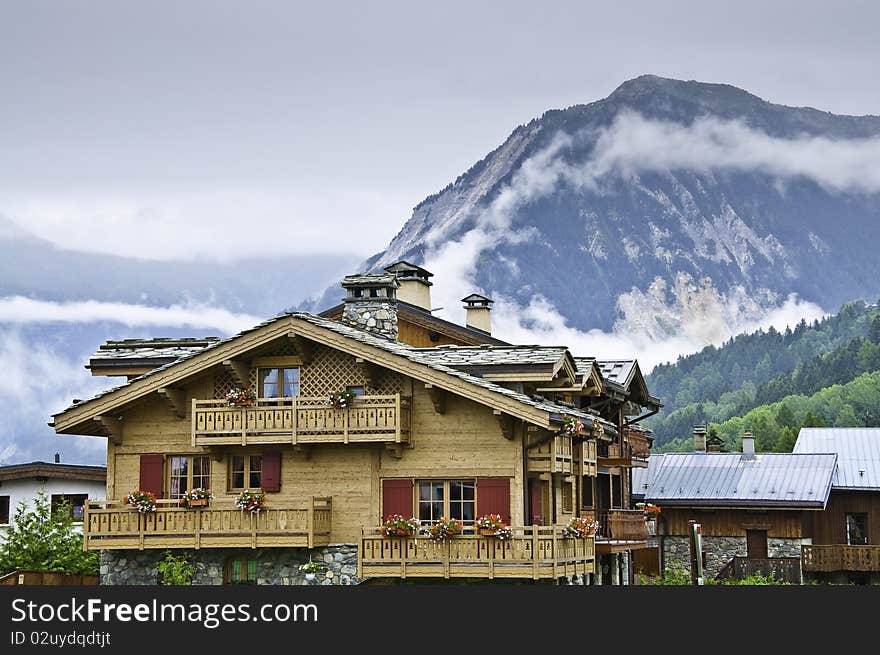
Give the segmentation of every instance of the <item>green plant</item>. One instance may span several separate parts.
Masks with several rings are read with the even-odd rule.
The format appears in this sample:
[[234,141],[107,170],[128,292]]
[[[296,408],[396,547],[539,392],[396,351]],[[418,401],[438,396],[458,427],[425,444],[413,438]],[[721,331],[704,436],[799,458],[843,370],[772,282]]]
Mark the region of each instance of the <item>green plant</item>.
[[655,585],[686,586],[692,584],[690,571],[684,567],[681,563],[674,561],[665,568],[662,575],[654,579],[651,584]]
[[344,390],[330,393],[327,403],[336,409],[344,409],[350,406],[356,397],[355,393],[349,390]]
[[139,512],[144,513],[152,512],[156,511],[156,495],[151,492],[142,490],[138,490],[130,493],[125,501]]
[[463,527],[462,522],[456,519],[446,519],[442,517],[429,526],[425,531],[430,539],[435,540],[444,540],[449,537],[461,534]]
[[165,585],[182,586],[187,586],[192,584],[192,580],[194,573],[194,565],[184,556],[176,556],[170,551],[165,551],[164,558],[157,563],[157,570],[161,578],[161,584]]
[[226,395],[227,405],[231,407],[246,407],[253,406],[258,398],[256,394],[252,389],[232,388]]
[[188,490],[180,499],[180,505],[186,507],[190,507],[194,501],[208,501],[214,498],[214,495],[211,490],[199,487]]
[[306,574],[316,574],[323,570],[323,566],[319,563],[310,560],[310,561],[303,564],[298,567],[300,571]]
[[258,513],[263,508],[265,499],[265,493],[257,491],[253,492],[248,490],[244,490],[235,498],[235,506],[242,510],[246,510],[252,513]]
[[578,538],[585,538],[594,535],[598,529],[599,523],[591,518],[579,516],[571,518],[562,531],[563,537]]
[[83,552],[82,547],[82,537],[74,528],[69,504],[65,502],[58,505],[53,513],[49,500],[41,490],[35,498],[30,509],[25,502],[20,502],[6,530],[5,540],[0,545],[0,573],[7,573],[17,569],[24,569],[71,574],[97,575],[99,570],[99,553],[95,551]]

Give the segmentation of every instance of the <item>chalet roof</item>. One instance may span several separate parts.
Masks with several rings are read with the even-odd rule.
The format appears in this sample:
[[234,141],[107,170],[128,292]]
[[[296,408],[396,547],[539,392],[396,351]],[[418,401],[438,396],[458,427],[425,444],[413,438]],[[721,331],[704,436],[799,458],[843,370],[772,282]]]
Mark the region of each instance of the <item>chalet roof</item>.
[[476,304],[485,305],[496,302],[492,299],[482,295],[473,293],[461,299],[462,302],[470,304]]
[[662,506],[741,507],[767,507],[782,506],[812,508],[824,508],[830,491],[837,459],[835,454],[759,453],[749,460],[740,453],[668,453],[649,457],[647,470],[637,473],[633,469],[633,494]]
[[880,490],[880,428],[801,428],[794,449],[794,453],[835,453],[837,457],[837,470],[833,484],[833,488],[846,489],[867,489]]
[[601,360],[597,359],[596,361],[601,371],[603,377],[606,381],[610,381],[619,385],[625,388],[628,387],[636,370],[637,364],[637,360]]
[[540,397],[534,398],[499,385],[492,382],[434,361],[421,350],[405,344],[377,337],[369,333],[342,323],[303,312],[286,312],[231,337],[213,342],[201,350],[190,352],[175,361],[159,367],[116,387],[103,391],[92,398],[72,405],[54,416],[59,417],[71,411],[80,409],[88,404],[149,379],[184,363],[199,355],[206,353],[265,327],[287,319],[301,320],[347,338],[404,358],[414,363],[459,379],[472,386],[481,388],[525,406],[549,413],[551,420],[559,420],[563,414],[574,415],[587,420],[597,419],[607,424],[607,428],[613,428],[613,425],[590,413],[560,404],[550,402]]
[[0,482],[22,479],[42,478],[101,481],[106,480],[106,466],[99,466],[53,463],[39,461],[33,462],[0,466]]
[[201,338],[164,338],[109,340],[99,347],[97,351],[90,356],[90,363],[87,368],[107,365],[117,362],[121,362],[127,365],[137,361],[154,362],[158,365],[176,360],[189,353],[201,351],[206,347],[221,339],[221,337],[210,336]]
[[517,345],[493,345],[467,346],[447,345],[430,348],[415,349],[423,356],[437,363],[456,368],[461,367],[484,366],[542,364],[549,365],[556,364],[565,357],[568,352],[567,348],[559,346]]

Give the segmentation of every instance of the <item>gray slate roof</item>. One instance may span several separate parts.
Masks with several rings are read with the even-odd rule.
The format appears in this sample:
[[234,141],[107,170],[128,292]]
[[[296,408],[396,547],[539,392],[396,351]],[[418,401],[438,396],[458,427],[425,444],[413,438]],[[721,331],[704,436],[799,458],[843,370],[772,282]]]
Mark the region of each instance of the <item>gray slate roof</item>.
[[141,359],[152,360],[161,359],[176,360],[190,353],[200,351],[214,342],[218,341],[222,338],[214,336],[201,338],[164,338],[142,339],[109,340],[90,356],[90,360],[94,361],[117,360],[132,360]]
[[740,453],[668,453],[649,457],[647,471],[637,474],[634,469],[633,491],[642,493],[645,500],[661,505],[737,507],[764,507],[783,506],[824,508],[830,491],[837,458],[835,454],[758,453],[751,459],[744,459]]
[[554,365],[566,356],[567,348],[563,347],[528,345],[505,346],[497,345],[465,346],[456,346],[452,345],[415,349],[420,355],[435,363],[457,368],[462,367],[471,367],[505,365]]
[[637,362],[634,360],[595,360],[600,369],[604,379],[625,387],[629,381]]
[[[593,414],[567,406],[547,401],[541,398],[534,398],[432,360],[430,356],[424,356],[424,349],[417,349],[403,343],[378,337],[359,329],[328,319],[304,312],[286,312],[228,338],[216,341],[204,348],[188,353],[176,360],[155,369],[126,383],[101,392],[85,402],[90,402],[136,382],[150,377],[196,355],[231,341],[279,320],[288,317],[300,319],[360,342],[406,358],[412,361],[463,380],[469,383],[508,397],[529,406],[557,415],[569,414],[590,421],[594,419],[598,420],[608,429],[614,429],[614,425]],[[72,405],[64,411],[80,406],[81,402]]]
[[833,484],[834,488],[847,489],[869,489],[880,490],[880,428],[802,428],[794,447],[794,453],[837,453],[837,471]]

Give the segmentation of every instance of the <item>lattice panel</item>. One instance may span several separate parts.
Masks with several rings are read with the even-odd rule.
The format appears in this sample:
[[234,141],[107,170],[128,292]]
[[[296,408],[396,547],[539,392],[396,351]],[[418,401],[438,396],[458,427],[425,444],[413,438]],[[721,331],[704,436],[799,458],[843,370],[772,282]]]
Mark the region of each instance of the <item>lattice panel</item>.
[[354,357],[327,347],[316,347],[311,364],[302,368],[301,387],[301,395],[313,397],[325,396],[349,386],[362,386],[367,394],[392,394],[404,392],[404,382],[402,376],[389,370],[381,375],[375,387],[368,385],[363,367],[355,361]]
[[[224,399],[229,391],[238,386],[232,376],[226,372],[219,372],[215,375],[214,382],[214,399]],[[249,379],[249,388],[257,390],[257,371],[251,369]]]

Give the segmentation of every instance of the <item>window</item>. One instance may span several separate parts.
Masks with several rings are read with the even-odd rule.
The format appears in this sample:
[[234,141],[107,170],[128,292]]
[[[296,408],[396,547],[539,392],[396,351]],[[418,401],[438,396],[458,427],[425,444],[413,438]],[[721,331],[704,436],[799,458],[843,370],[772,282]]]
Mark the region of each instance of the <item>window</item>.
[[846,513],[846,536],[848,545],[864,545],[868,544],[867,517],[867,513]]
[[257,563],[254,559],[244,556],[239,556],[228,559],[226,565],[225,580],[226,584],[246,584],[255,585],[257,580]]
[[593,486],[594,478],[589,476],[582,476],[583,483],[582,488],[583,492],[582,505],[583,508],[593,508]]
[[66,501],[69,505],[69,510],[71,518],[75,521],[82,521],[84,516],[84,507],[88,498],[88,494],[53,494],[51,497],[51,505],[53,516],[58,506]]
[[573,513],[574,504],[575,486],[573,482],[567,482],[563,481],[562,486],[562,509],[563,513],[568,514]]
[[473,523],[476,517],[476,485],[474,480],[453,480],[449,481],[418,481],[418,519],[428,522],[435,521],[441,517],[460,519],[466,524]]
[[262,487],[262,455],[232,455],[230,462],[230,470],[229,485],[231,489],[258,489]]
[[364,387],[360,386],[346,386],[346,391],[353,393],[356,397],[360,397],[365,395]]
[[259,396],[262,398],[286,398],[298,396],[300,388],[300,370],[297,366],[288,368],[259,368]]
[[10,496],[6,495],[0,497],[0,524],[8,524],[10,516]]
[[169,483],[167,487],[170,492],[170,498],[179,498],[190,489],[197,488],[210,488],[210,458],[206,456],[169,456],[168,461],[168,477]]

